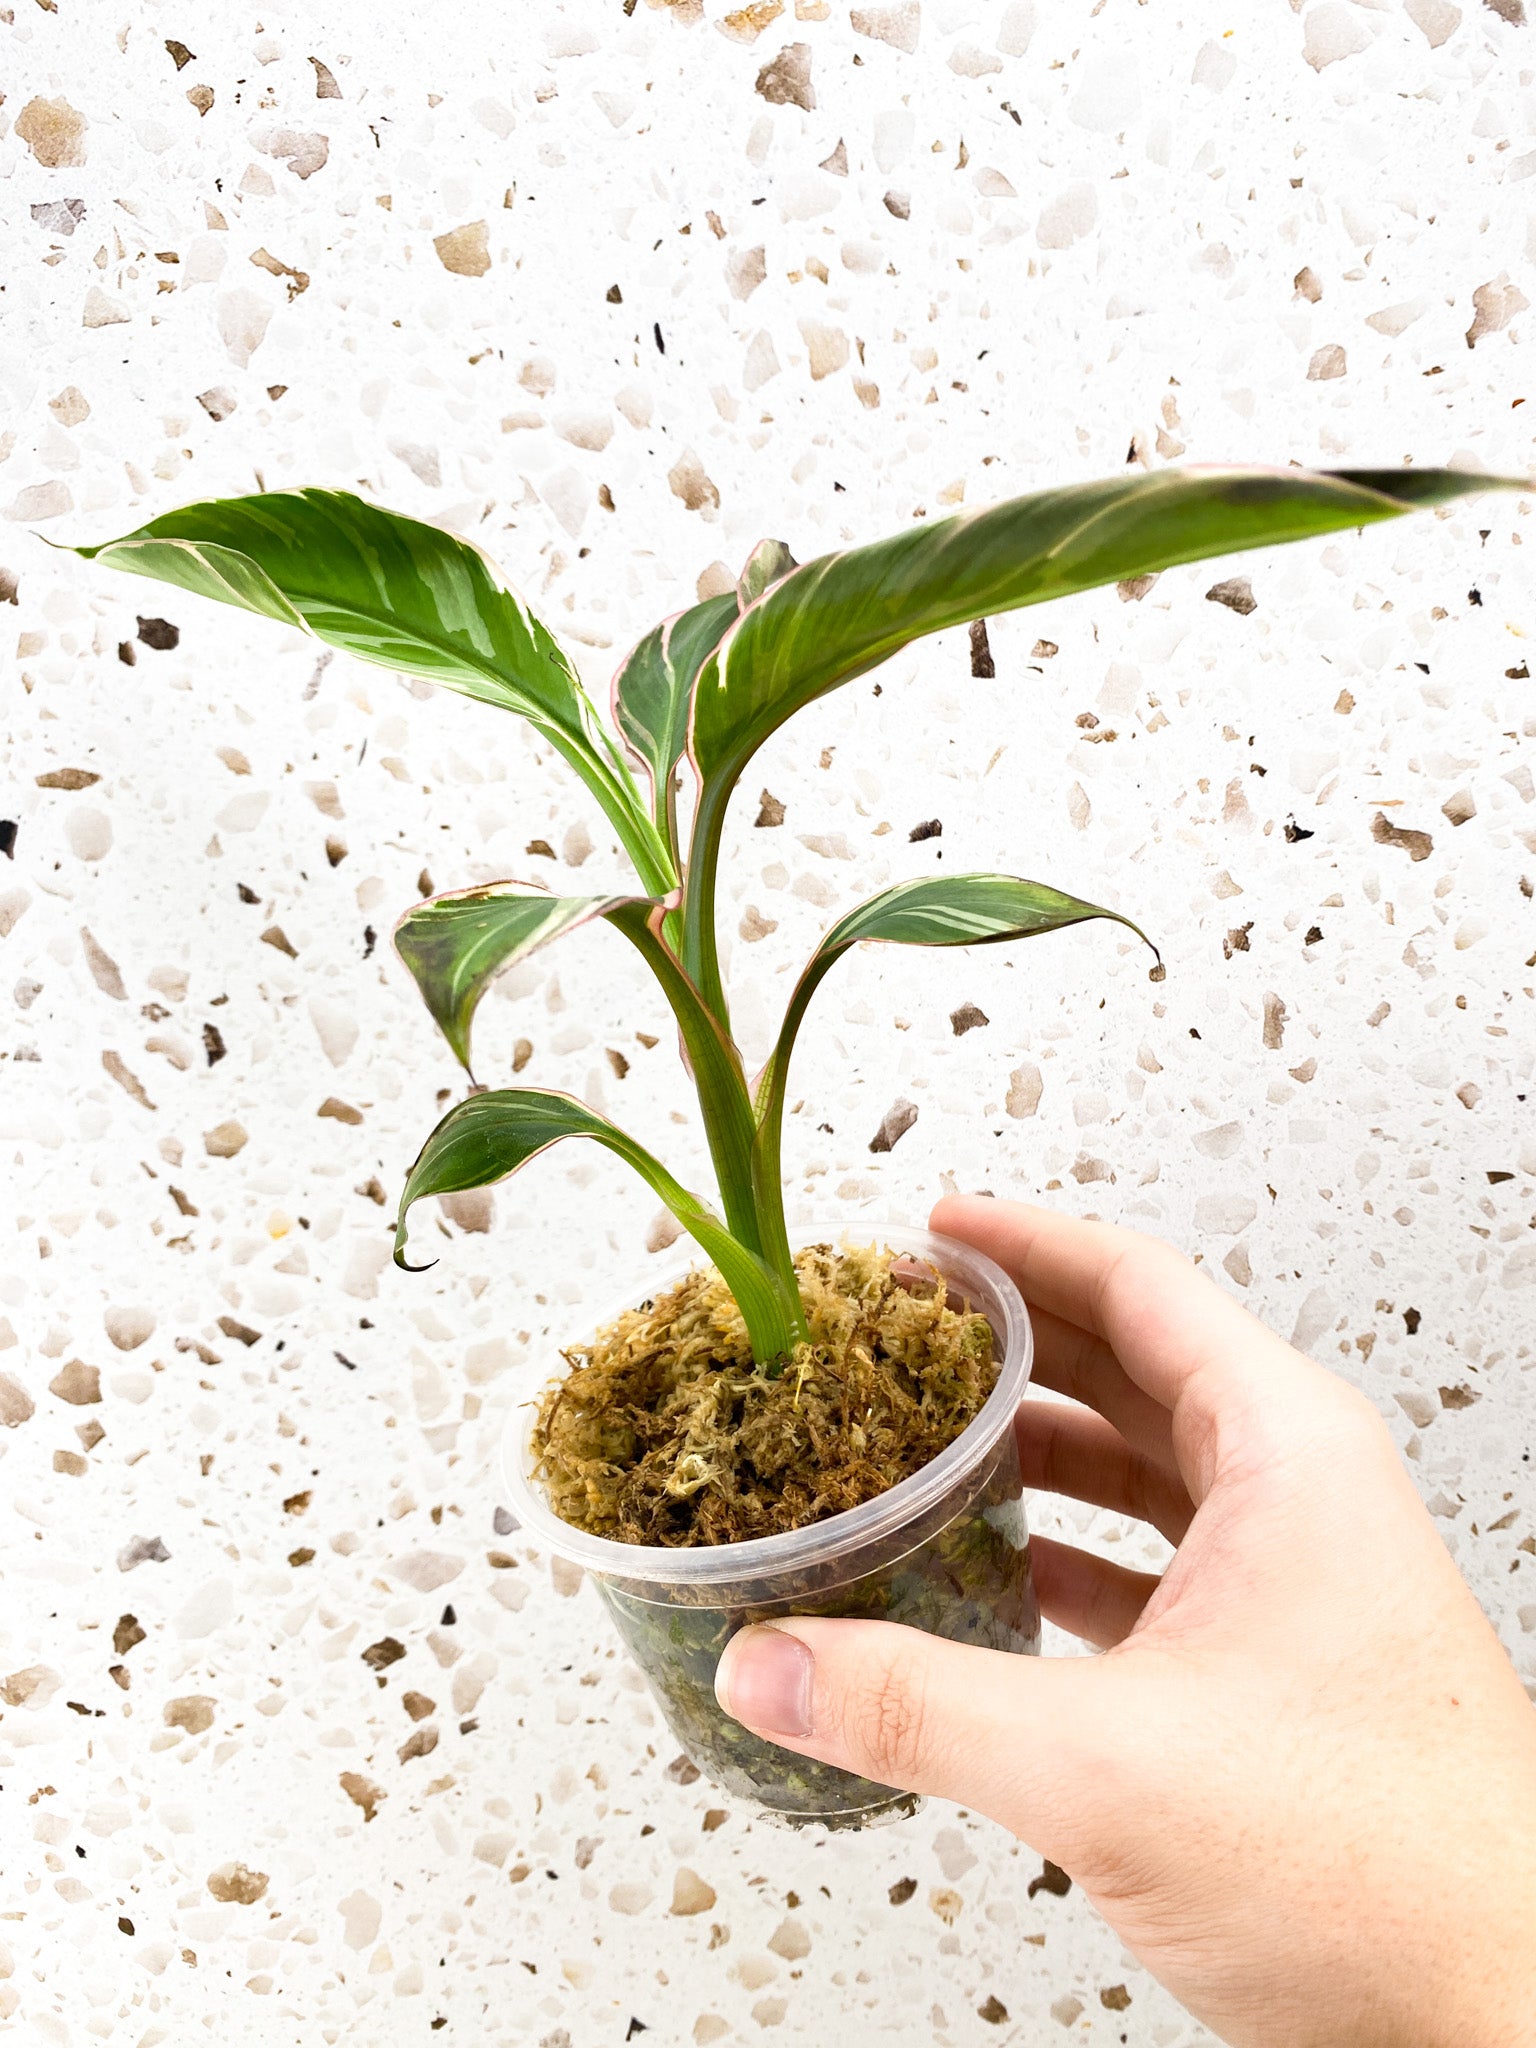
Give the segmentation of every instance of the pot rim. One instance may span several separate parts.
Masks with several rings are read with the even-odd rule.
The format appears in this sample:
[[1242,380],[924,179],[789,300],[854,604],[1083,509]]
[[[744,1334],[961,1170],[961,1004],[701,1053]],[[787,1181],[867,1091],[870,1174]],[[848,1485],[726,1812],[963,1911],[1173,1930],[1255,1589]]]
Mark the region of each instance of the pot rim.
[[[985,1405],[964,1431],[927,1465],[870,1501],[798,1529],[736,1543],[679,1547],[630,1545],[585,1532],[557,1516],[533,1480],[529,1467],[529,1441],[537,1414],[532,1398],[514,1409],[503,1432],[500,1460],[503,1487],[524,1535],[566,1560],[604,1578],[668,1585],[733,1585],[751,1577],[800,1573],[888,1537],[922,1517],[984,1459],[1012,1423],[1032,1371],[1034,1344],[1029,1314],[1015,1282],[996,1262],[960,1240],[903,1224],[842,1220],[791,1225],[798,1243],[880,1241],[896,1252],[938,1263],[950,1285],[960,1287],[991,1322],[1001,1357],[998,1380]],[[618,1302],[589,1325],[596,1330],[706,1262],[696,1246],[683,1258],[629,1287]]]

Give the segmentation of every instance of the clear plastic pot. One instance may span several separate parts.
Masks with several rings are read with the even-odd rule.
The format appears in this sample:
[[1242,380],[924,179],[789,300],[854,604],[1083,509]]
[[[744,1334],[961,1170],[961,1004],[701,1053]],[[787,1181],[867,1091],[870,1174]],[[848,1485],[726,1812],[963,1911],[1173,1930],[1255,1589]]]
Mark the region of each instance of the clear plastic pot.
[[[995,1263],[960,1242],[914,1228],[836,1225],[798,1229],[801,1242],[874,1241],[945,1277],[952,1301],[987,1315],[1000,1370],[992,1396],[970,1426],[924,1469],[863,1505],[798,1530],[738,1544],[674,1548],[628,1545],[592,1535],[558,1518],[532,1476],[529,1443],[536,1411],[532,1403],[514,1413],[503,1443],[503,1475],[510,1502],[526,1533],[542,1548],[583,1568],[604,1598],[685,1754],[721,1788],[784,1824],[857,1828],[909,1814],[919,1805],[915,1797],[763,1742],[726,1716],[715,1701],[714,1674],[725,1643],[741,1626],[791,1614],[854,1616],[901,1622],[951,1639],[1015,1653],[1036,1654],[1040,1638],[1013,1421],[1030,1375],[1034,1338],[1018,1288]],[[652,1273],[593,1327],[680,1281],[701,1260],[696,1252]]]

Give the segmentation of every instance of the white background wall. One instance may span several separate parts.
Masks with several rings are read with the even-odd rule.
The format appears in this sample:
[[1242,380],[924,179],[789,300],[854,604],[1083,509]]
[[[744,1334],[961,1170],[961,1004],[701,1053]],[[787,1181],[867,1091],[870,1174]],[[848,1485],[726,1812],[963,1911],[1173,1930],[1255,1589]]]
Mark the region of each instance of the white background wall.
[[[4,1689],[0,2005],[26,2040],[295,2042],[572,2044],[778,2038],[1184,2044],[1204,2039],[1072,1896],[1026,1895],[1040,1859],[952,1809],[873,1838],[823,1844],[708,1815],[590,1596],[494,1535],[492,1456],[508,1408],[645,1259],[653,1208],[606,1160],[567,1149],[497,1195],[486,1234],[443,1229],[438,1266],[414,1279],[384,1265],[394,1192],[455,1071],[386,943],[424,868],[438,888],[529,872],[576,890],[620,878],[618,853],[580,788],[497,713],[335,659],[281,630],[83,564],[44,543],[107,538],[186,498],[308,481],[357,488],[474,536],[531,595],[599,690],[632,637],[771,532],[806,555],[1026,488],[1176,460],[1531,466],[1527,359],[1536,86],[1519,0],[1219,8],[909,0],[856,33],[844,0],[767,1],[728,38],[719,1],[523,0],[516,8],[16,0],[4,13],[2,564],[20,583],[3,625],[15,862],[1,870],[0,1148],[13,1185],[0,1274],[14,1426],[0,1431]],[[1525,500],[1488,498],[1450,513],[994,621],[995,681],[973,680],[963,634],[929,643],[797,720],[753,766],[728,854],[731,945],[743,1028],[755,1048],[821,925],[886,880],[951,864],[1013,868],[1127,910],[1164,948],[1166,983],[1104,927],[1009,952],[849,960],[803,1039],[787,1155],[808,1214],[919,1220],[942,1185],[1028,1192],[1167,1235],[1376,1399],[1523,1675],[1536,1681],[1531,1050],[1536,853]],[[514,976],[481,1025],[487,1078],[529,1039],[528,1080],[582,1091],[702,1173],[659,1003],[614,935],[595,931]],[[1124,1524],[1041,1503],[1036,1521],[1140,1552]],[[434,238],[483,223],[482,274],[446,269]],[[140,612],[178,625],[179,646],[119,661]],[[255,1904],[217,1903],[208,1878],[237,1862],[266,1879]],[[896,1096],[921,1113],[888,1158],[866,1147]],[[1433,839],[1424,860],[1372,839],[1376,814]],[[381,1689],[359,1653],[388,1633],[407,1647]],[[771,62],[803,78],[802,107],[754,89]],[[1251,577],[1250,614],[1204,600],[1224,574]],[[715,1895],[694,1916],[669,1913],[680,1868]],[[761,786],[787,806],[777,831],[750,828]],[[233,1120],[244,1148],[212,1158],[203,1134]],[[968,1001],[992,1021],[957,1039],[947,1015]],[[341,1774],[382,1794],[369,1823]]]

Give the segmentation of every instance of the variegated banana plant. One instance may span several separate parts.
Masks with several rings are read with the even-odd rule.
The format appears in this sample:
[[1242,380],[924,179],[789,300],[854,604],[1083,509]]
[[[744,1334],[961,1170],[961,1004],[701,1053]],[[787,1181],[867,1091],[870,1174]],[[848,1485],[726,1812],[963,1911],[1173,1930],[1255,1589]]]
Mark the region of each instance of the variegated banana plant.
[[[864,941],[951,947],[1026,938],[1094,918],[1128,919],[1045,885],[992,873],[900,882],[848,914],[827,933],[797,984],[768,1064],[750,1085],[733,1038],[717,952],[716,881],[729,800],[749,760],[795,711],[923,636],[1001,612],[1193,561],[1376,523],[1508,481],[1446,470],[1348,471],[1211,467],[1108,480],[1026,495],[798,565],[781,542],[759,545],[734,590],[704,601],[649,631],[620,666],[612,688],[612,729],[602,721],[554,637],[471,543],[343,492],[299,489],[193,504],[80,554],[297,626],[365,661],[418,676],[526,717],[583,779],[616,831],[639,878],[634,894],[564,898],[516,881],[435,896],[405,913],[394,941],[442,1032],[467,1071],[475,1009],[494,977],[544,943],[596,917],[611,923],[647,961],[675,1014],[719,1184],[720,1212],[679,1184],[653,1155],[608,1119],[566,1094],[538,1089],[478,1089],[443,1116],[411,1169],[401,1198],[395,1256],[403,1265],[407,1214],[417,1198],[492,1184],[564,1137],[590,1136],[632,1164],[716,1265],[740,1306],[756,1357],[771,1372],[807,1335],[784,1216],[780,1153],[787,1078],[797,1033],[814,990],[844,952]],[[677,804],[686,768],[695,788],[685,845]]]

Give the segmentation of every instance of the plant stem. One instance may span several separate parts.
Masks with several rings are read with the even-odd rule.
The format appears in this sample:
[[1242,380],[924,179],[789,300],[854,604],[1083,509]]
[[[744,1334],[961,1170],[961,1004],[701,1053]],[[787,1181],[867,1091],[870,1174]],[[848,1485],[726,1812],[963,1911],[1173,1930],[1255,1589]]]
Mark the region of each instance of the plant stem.
[[664,920],[655,908],[637,904],[610,913],[610,919],[638,949],[660,983],[676,1016],[698,1097],[730,1235],[762,1261],[778,1299],[782,1330],[771,1338],[772,1349],[762,1350],[758,1330],[750,1327],[755,1359],[771,1368],[809,1335],[785,1225],[782,1191],[776,1178],[760,1175],[757,1164],[758,1133],[738,1051],[657,930]]
[[752,1161],[754,1128],[751,1105],[737,1048],[704,1005],[697,990],[656,928],[662,920],[655,906],[637,903],[609,913],[609,919],[636,947],[656,977],[674,1013],[698,1097],[729,1230],[748,1249],[760,1253],[757,1211],[754,1207]]
[[729,1030],[729,1011],[719,967],[715,906],[717,869],[726,814],[739,767],[707,778],[701,783],[690,844],[685,887],[682,962],[710,1012]]

